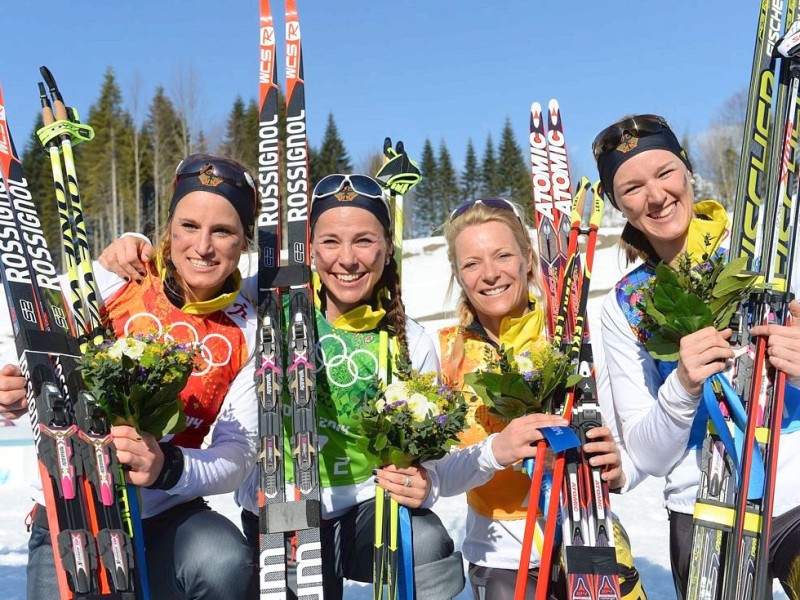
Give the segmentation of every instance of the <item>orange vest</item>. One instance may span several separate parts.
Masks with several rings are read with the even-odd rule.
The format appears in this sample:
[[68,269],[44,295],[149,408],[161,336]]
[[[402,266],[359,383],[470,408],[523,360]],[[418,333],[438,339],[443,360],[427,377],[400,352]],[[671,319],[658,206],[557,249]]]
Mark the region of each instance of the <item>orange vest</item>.
[[119,338],[127,334],[161,334],[166,328],[168,335],[180,342],[199,343],[201,348],[199,361],[180,397],[184,404],[187,423],[187,429],[173,437],[170,442],[182,447],[199,448],[215,420],[232,382],[248,358],[249,351],[244,333],[249,309],[240,298],[224,309],[198,316],[186,314],[171,303],[164,293],[159,276],[150,269],[141,284],[127,283],[106,301],[103,310],[103,320]]
[[[485,353],[487,349],[494,351],[493,346],[476,334],[465,330],[459,326],[453,326],[440,330],[439,337],[442,359],[442,377],[446,384],[462,389],[469,406],[467,417],[468,427],[458,436],[464,446],[470,446],[503,429],[508,422],[490,414],[488,409],[470,387],[463,383],[463,376],[479,367],[485,366]],[[519,465],[511,465],[503,470],[497,471],[490,481],[467,492],[467,502],[479,515],[498,520],[511,520],[524,519],[527,514],[527,499],[531,483],[529,476],[519,469]],[[459,331],[464,342],[464,355],[460,365],[454,366],[449,361]]]

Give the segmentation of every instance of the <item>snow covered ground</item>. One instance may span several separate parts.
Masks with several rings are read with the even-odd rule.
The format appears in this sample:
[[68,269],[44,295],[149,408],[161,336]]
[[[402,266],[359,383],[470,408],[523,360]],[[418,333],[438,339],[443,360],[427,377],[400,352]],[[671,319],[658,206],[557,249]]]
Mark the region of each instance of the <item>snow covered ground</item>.
[[[0,599],[5,600],[22,600],[25,596],[25,573],[27,536],[23,521],[31,506],[27,486],[36,471],[28,424],[25,419],[14,425],[0,426]],[[627,495],[612,497],[613,509],[621,518],[631,538],[634,556],[649,598],[656,600],[669,600],[675,597],[670,574],[668,551],[668,524],[666,511],[662,505],[663,480],[650,478]],[[438,327],[452,321],[456,294],[449,300],[444,296],[450,275],[443,238],[425,238],[405,243],[403,296],[409,314],[421,322],[432,335]],[[600,330],[598,321],[603,298],[624,270],[624,264],[612,242],[615,231],[606,229],[600,240],[595,260],[589,314],[593,337],[596,341]],[[466,512],[465,498],[461,496],[442,500],[434,507],[459,547],[463,538],[463,524]],[[230,495],[210,498],[212,506],[238,523],[238,512]],[[348,584],[345,597],[359,600],[371,598],[371,589],[366,585]],[[471,598],[471,592],[467,589],[458,596],[459,600]],[[775,598],[786,599],[785,594],[776,587]],[[0,331],[6,315],[4,308],[0,313]],[[7,348],[8,338],[3,338],[0,353]]]

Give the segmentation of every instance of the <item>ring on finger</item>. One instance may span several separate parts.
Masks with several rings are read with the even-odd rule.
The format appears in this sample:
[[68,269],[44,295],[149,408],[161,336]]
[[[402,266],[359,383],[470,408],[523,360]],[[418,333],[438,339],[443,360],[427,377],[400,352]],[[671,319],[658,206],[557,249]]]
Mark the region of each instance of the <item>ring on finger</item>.
[[404,487],[409,488],[411,487],[411,479],[409,475],[405,475]]

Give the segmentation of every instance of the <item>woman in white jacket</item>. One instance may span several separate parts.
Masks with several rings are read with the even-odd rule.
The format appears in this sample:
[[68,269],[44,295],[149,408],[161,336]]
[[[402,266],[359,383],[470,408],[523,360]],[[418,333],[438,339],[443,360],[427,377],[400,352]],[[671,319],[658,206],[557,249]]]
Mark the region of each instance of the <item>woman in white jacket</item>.
[[[730,330],[718,331],[711,326],[681,339],[678,363],[655,360],[643,346],[648,333],[639,327],[642,315],[637,303],[643,286],[650,280],[659,261],[674,265],[678,257],[687,252],[695,265],[708,259],[710,254],[720,251],[728,232],[727,215],[719,204],[709,201],[695,203],[691,182],[691,162],[665,120],[653,114],[625,118],[602,131],[592,144],[606,198],[628,219],[620,241],[630,263],[639,258],[644,262],[629,273],[608,293],[602,315],[602,337],[611,387],[615,417],[620,425],[622,439],[636,466],[651,475],[666,477],[664,496],[670,519],[671,561],[677,594],[683,599],[688,584],[694,507],[700,479],[700,459],[708,416],[701,402],[702,385],[709,376],[726,370],[733,355]],[[790,474],[800,469],[800,404],[792,387],[787,388],[786,414],[782,427],[769,567],[794,599],[800,588],[800,488]],[[800,329],[771,325],[752,328],[753,335],[768,335],[768,353],[770,365],[787,373],[793,386],[800,375]],[[794,300],[789,308],[797,324],[800,308]]]

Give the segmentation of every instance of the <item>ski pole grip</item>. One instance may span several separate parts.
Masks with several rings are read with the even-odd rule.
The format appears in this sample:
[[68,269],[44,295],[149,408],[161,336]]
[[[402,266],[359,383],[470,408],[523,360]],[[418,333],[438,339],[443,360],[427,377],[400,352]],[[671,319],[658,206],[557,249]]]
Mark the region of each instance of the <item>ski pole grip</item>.
[[69,120],[69,117],[66,106],[64,104],[63,99],[52,74],[46,66],[40,66],[40,73],[49,89],[52,96],[56,120]]
[[55,120],[52,108],[47,97],[45,85],[40,82],[38,84],[42,106],[43,125],[46,126],[51,125]]

